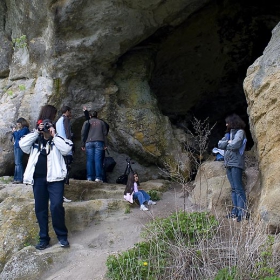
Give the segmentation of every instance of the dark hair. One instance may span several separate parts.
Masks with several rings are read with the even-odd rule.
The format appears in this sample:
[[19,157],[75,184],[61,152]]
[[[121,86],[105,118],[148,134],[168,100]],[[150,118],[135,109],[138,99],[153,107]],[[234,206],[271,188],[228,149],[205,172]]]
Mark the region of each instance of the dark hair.
[[[128,178],[126,186],[124,193],[124,194],[128,193],[132,193],[134,189],[134,184],[135,182],[134,175],[138,175],[137,172],[134,172],[130,171],[129,175],[128,173]],[[140,185],[139,180],[137,183],[138,187]]]
[[232,129],[244,129],[246,125],[244,121],[237,115],[235,114],[231,114],[233,115],[227,116],[225,120],[228,125],[227,128],[226,132],[228,132]]
[[25,127],[29,128],[29,124],[26,119],[22,118],[20,118],[15,122],[17,123],[19,123],[23,126],[21,127]]
[[55,118],[57,113],[57,109],[54,106],[50,105],[46,105],[42,107],[39,114],[38,120],[42,120],[49,119],[52,121],[54,121]]
[[67,111],[71,111],[71,108],[68,106],[62,106],[61,111],[62,114],[66,113]]
[[97,118],[97,114],[98,115],[97,111],[92,111],[91,116],[95,118]]

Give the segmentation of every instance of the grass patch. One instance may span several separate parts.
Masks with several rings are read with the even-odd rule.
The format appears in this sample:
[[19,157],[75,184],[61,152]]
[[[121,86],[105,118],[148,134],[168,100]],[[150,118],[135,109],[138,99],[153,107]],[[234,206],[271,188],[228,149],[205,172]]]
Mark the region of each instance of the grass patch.
[[190,213],[178,212],[166,218],[156,219],[146,226],[142,234],[146,242],[138,243],[132,248],[124,252],[109,256],[106,263],[108,268],[107,277],[114,280],[120,279],[125,280],[135,279],[162,280],[169,279],[200,280],[240,280],[249,279],[272,280],[280,280],[280,258],[275,245],[280,241],[279,237],[266,234],[266,227],[264,223],[254,224],[250,221],[239,222],[223,219],[218,219],[206,212],[196,212]]

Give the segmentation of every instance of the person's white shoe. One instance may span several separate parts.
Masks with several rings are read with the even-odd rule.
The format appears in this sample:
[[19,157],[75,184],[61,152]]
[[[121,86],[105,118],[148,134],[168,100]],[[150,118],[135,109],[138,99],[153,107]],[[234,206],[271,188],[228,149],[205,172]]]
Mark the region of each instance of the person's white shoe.
[[63,201],[67,203],[69,203],[73,200],[70,200],[63,196]]
[[148,203],[148,205],[156,205],[156,202],[151,200],[149,200]]
[[101,182],[102,184],[103,181],[99,179],[95,179],[95,182]]
[[140,208],[140,210],[144,211],[148,211],[149,210],[146,206],[145,208],[145,205],[141,205]]

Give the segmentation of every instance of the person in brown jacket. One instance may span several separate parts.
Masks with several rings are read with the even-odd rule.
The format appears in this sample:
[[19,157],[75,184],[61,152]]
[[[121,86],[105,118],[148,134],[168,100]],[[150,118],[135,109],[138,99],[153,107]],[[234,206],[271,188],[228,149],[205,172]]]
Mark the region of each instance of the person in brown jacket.
[[86,167],[87,165],[87,180],[91,181],[102,182],[103,172],[103,161],[104,151],[107,147],[107,143],[106,136],[108,133],[107,128],[104,122],[97,118],[97,112],[93,111],[90,119],[84,122],[81,132],[82,144],[82,150],[86,151],[87,162]]

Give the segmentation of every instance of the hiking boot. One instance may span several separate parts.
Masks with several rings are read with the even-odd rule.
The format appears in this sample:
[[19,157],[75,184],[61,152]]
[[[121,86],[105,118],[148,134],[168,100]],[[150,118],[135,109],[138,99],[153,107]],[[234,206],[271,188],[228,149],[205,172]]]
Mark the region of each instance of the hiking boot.
[[149,210],[146,206],[145,208],[145,205],[141,205],[140,208],[140,210],[144,211],[148,211]]
[[43,250],[49,247],[50,247],[49,242],[45,241],[41,241],[34,247],[39,250]]
[[148,203],[148,205],[156,205],[156,202],[151,200],[149,200]]
[[61,247],[66,248],[70,247],[70,245],[67,239],[65,240],[59,240],[59,243]]
[[63,196],[63,201],[67,203],[69,203],[73,200],[70,200]]

